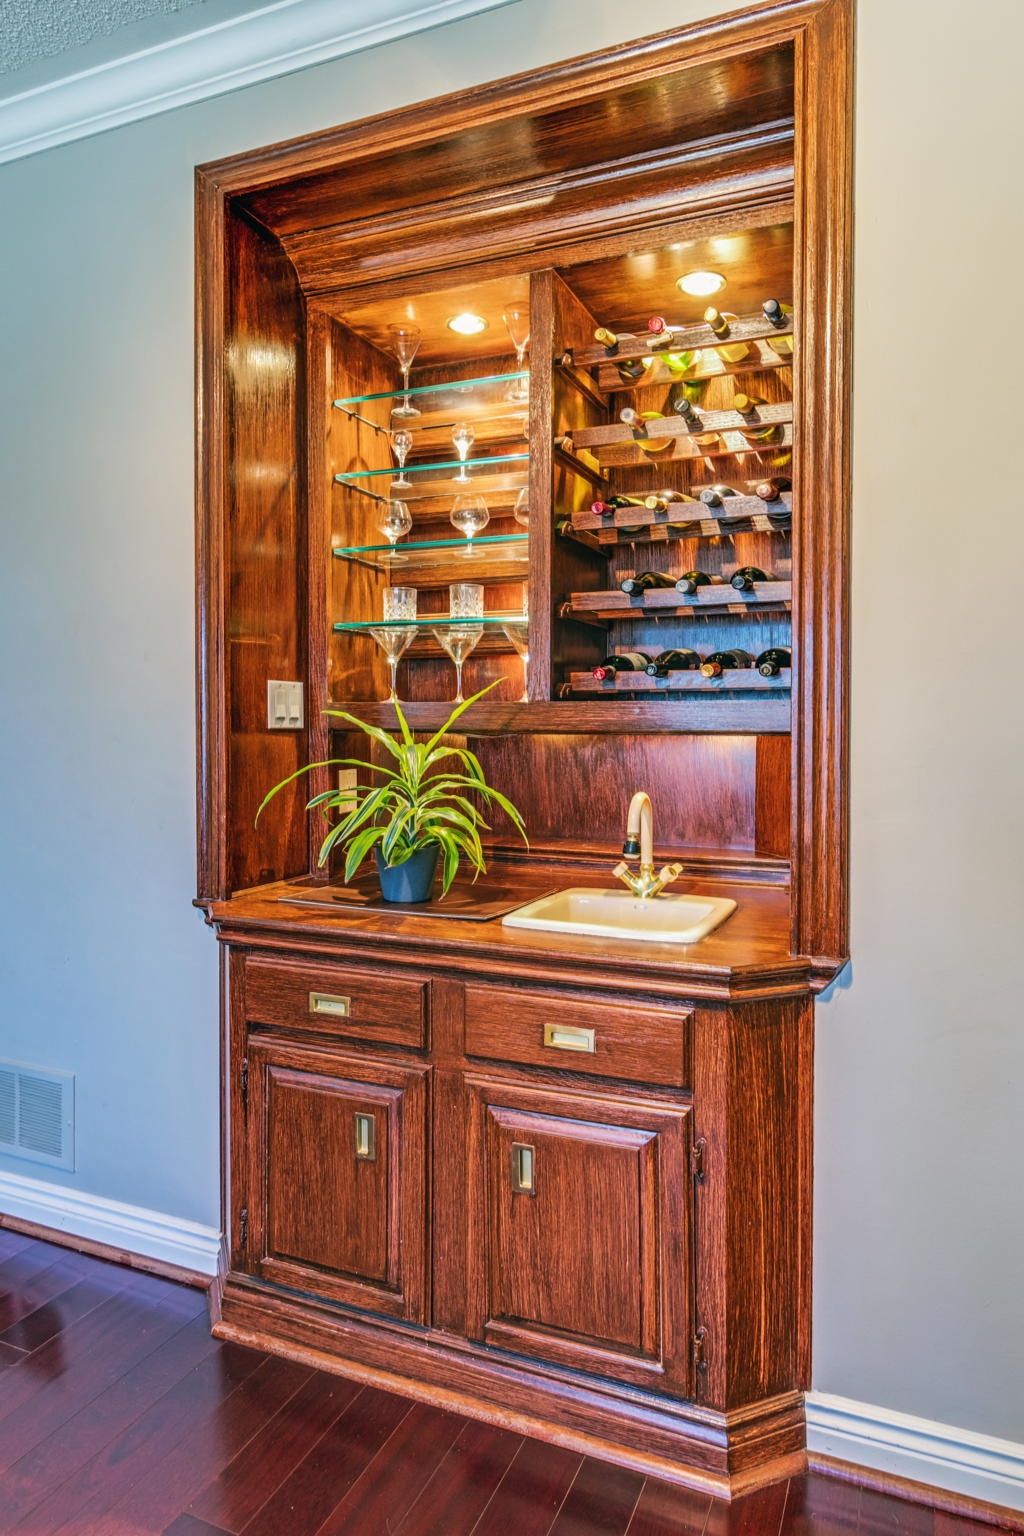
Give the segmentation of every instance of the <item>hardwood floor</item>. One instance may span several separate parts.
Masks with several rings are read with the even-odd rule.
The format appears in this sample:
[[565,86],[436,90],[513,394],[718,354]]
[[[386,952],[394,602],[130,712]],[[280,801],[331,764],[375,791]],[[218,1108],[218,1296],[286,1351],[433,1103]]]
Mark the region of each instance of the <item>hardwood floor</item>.
[[992,1536],[993,1528],[815,1474],[770,1488],[730,1506],[633,1472],[334,1376],[210,1338],[204,1293],[0,1229],[0,1531],[5,1536],[447,1536]]

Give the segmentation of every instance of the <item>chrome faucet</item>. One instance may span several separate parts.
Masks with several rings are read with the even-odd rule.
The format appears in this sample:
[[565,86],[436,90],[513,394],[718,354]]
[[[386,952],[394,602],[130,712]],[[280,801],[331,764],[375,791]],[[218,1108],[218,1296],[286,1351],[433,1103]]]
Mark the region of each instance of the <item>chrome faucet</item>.
[[624,860],[615,866],[613,873],[639,898],[652,898],[680,876],[684,867],[678,863],[666,864],[659,873],[655,873],[653,846],[653,807],[649,795],[641,790],[633,795],[628,810],[626,834],[622,852],[626,858],[640,853],[639,874],[633,874]]

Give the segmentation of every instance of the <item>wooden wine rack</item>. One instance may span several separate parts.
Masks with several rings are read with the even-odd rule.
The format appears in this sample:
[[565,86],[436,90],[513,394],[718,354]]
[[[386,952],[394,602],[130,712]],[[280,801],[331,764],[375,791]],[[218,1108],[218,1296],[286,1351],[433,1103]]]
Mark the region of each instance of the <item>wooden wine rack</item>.
[[792,585],[789,581],[756,582],[753,592],[743,593],[726,584],[701,586],[692,594],[684,594],[673,588],[654,588],[637,597],[619,590],[571,593],[565,608],[566,615],[579,615],[604,620],[619,620],[630,617],[663,617],[692,615],[695,611],[720,610],[735,614],[772,609],[787,611],[791,605]]
[[727,669],[717,678],[707,679],[697,671],[673,670],[665,677],[657,677],[642,673],[619,673],[608,679],[597,679],[590,673],[573,673],[569,679],[572,693],[601,694],[646,693],[718,693],[728,691],[789,692],[791,680],[791,669],[782,669],[777,675],[765,677],[754,668]]
[[[579,532],[596,534],[602,544],[635,542],[642,539],[677,538],[681,539],[722,537],[746,532],[769,533],[787,533],[789,528],[777,528],[772,524],[764,501],[756,497],[729,497],[729,518],[701,515],[702,504],[691,502],[672,503],[667,510],[630,506],[618,508],[611,514],[595,513],[589,508],[571,514],[572,527]],[[772,508],[791,512],[792,497],[787,493],[771,504]],[[640,528],[644,532],[627,535],[625,530]]]
[[[641,336],[622,341],[612,356],[605,347],[598,344],[573,349],[572,358],[575,366],[587,367],[609,363],[613,357],[619,362],[672,353],[709,349],[791,335],[793,328],[791,320],[779,328],[762,316],[739,317],[730,323],[727,336],[718,336],[707,322],[680,328],[673,328],[673,343],[669,346],[653,347]],[[757,365],[751,358],[743,359],[748,371]]]

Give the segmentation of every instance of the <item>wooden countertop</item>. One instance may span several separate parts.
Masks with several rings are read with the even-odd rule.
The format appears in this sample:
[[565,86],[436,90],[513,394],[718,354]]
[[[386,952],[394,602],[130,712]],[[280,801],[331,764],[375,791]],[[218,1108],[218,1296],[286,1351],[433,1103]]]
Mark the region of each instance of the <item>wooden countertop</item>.
[[[815,986],[810,960],[789,954],[790,913],[788,888],[773,885],[684,876],[673,889],[679,892],[733,897],[738,909],[709,937],[690,945],[630,941],[504,928],[499,917],[486,922],[458,920],[432,914],[326,909],[287,900],[304,892],[298,882],[279,882],[238,894],[228,900],[204,903],[208,920],[224,941],[349,958],[379,958],[393,965],[428,965],[434,974],[490,974],[499,978],[634,988],[650,994],[730,998],[805,994]],[[521,905],[545,891],[573,886],[614,887],[616,882],[597,873],[546,864],[493,865],[491,873],[514,891]]]

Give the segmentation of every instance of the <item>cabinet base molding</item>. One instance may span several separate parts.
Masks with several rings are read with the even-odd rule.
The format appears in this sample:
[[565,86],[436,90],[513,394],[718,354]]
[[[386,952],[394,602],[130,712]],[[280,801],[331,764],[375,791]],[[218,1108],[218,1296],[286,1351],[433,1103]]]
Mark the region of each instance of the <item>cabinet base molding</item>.
[[610,1461],[729,1500],[807,1470],[803,1393],[794,1392],[722,1412],[587,1376],[573,1376],[436,1331],[376,1321],[263,1285],[233,1273],[226,1278],[215,1336],[298,1361]]

